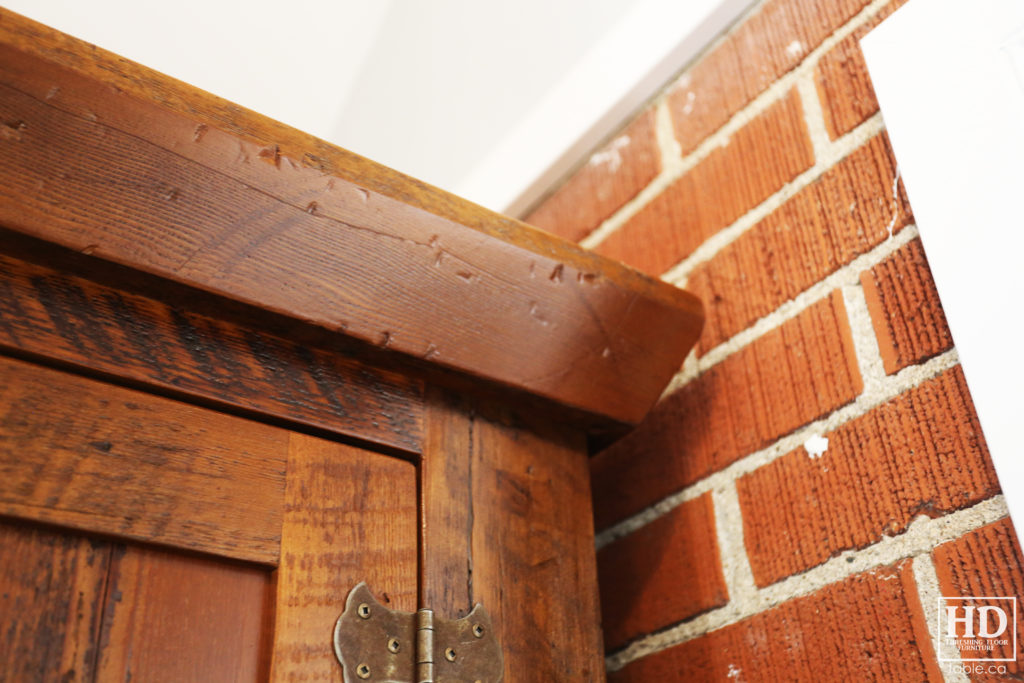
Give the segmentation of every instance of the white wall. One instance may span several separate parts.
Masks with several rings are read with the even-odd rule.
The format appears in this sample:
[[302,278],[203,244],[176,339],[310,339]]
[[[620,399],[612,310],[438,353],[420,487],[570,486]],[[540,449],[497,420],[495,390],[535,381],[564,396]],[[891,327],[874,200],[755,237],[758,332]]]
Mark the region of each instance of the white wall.
[[345,147],[456,193],[477,164],[511,131],[584,55],[590,45],[601,39],[628,10],[630,3],[619,0],[518,0],[511,2],[482,2],[478,0],[395,0],[382,24],[382,30],[353,86],[332,137]]
[[1020,0],[912,0],[894,13],[860,42],[951,333],[1019,539],[1024,541],[1024,464],[1020,443],[1021,408],[1020,389],[1024,382],[1024,369],[1019,360],[1024,324],[1016,313],[1024,294],[1020,263],[1024,245],[1020,210],[1024,157],[1024,6]]
[[5,7],[318,136],[329,139],[349,92],[394,0],[374,0],[370,2],[333,2],[329,0],[290,0],[284,3],[267,0],[173,0],[169,2],[147,2],[143,0],[2,0]]

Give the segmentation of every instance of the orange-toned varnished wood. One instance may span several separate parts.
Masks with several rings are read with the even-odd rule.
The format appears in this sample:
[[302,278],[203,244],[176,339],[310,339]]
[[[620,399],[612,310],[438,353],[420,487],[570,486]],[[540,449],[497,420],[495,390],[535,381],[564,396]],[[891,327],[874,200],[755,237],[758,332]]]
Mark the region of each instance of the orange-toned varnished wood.
[[[604,680],[604,669],[586,445],[580,432],[540,421],[525,422],[483,406],[473,410],[450,397],[429,394],[423,472],[425,543],[424,601],[444,616],[459,616],[474,603],[481,602],[492,616],[503,651],[506,681]],[[455,465],[445,465],[454,455]]]
[[23,525],[15,521],[0,521],[0,613],[3,623],[0,633],[0,681],[94,681],[100,620],[103,607],[103,596],[111,552],[111,544],[53,530]]
[[270,570],[217,559],[176,554],[149,548],[119,546],[115,549],[106,596],[96,681],[193,681],[254,682],[265,680],[269,637],[267,616],[274,607]]
[[[344,608],[348,591],[363,580],[380,602],[393,609],[412,611],[416,609],[417,555],[416,476],[414,464],[301,434],[292,434],[289,451],[287,488],[280,563],[277,573],[276,618],[271,679],[341,681],[342,670],[332,650],[333,625]],[[413,648],[407,645],[406,650],[412,656]]]
[[276,428],[22,362],[0,357],[0,513],[85,530],[275,565],[278,557],[288,432]]
[[189,300],[175,306],[131,291],[103,285],[61,269],[0,253],[0,347],[57,360],[212,404],[239,408],[258,415],[349,436],[388,447],[419,453],[421,436],[422,390],[420,382],[349,359],[335,351],[313,347],[263,331],[254,323],[243,325],[188,310]]
[[474,440],[471,479],[474,525],[472,545],[474,600],[487,605],[504,640],[505,681],[604,680],[604,667],[594,547],[587,450],[582,435],[547,425],[508,424],[478,416],[474,421]]
[[616,423],[636,423],[656,400],[699,333],[703,313],[695,297],[536,230],[484,210],[247,111],[5,11],[0,17],[0,150],[0,225],[285,315],[497,385],[516,388]]
[[429,387],[427,393],[428,402],[424,451],[420,471],[422,533],[420,569],[421,605],[428,606],[443,618],[462,618],[473,608],[471,543],[473,528],[473,508],[470,476],[473,453],[472,403],[444,390]]

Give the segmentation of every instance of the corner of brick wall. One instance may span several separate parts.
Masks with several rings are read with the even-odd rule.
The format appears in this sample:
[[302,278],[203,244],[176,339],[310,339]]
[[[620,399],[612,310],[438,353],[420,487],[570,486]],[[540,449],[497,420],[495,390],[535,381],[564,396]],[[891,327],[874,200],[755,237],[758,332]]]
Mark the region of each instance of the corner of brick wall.
[[[703,336],[661,401],[641,426],[591,460],[607,664],[612,681],[731,680],[967,680],[940,664],[934,647],[935,601],[941,595],[1023,595],[1024,565],[874,97],[858,40],[902,4],[903,0],[761,0],[525,219],[700,295],[709,316]],[[1009,673],[1024,675],[1024,650]]]

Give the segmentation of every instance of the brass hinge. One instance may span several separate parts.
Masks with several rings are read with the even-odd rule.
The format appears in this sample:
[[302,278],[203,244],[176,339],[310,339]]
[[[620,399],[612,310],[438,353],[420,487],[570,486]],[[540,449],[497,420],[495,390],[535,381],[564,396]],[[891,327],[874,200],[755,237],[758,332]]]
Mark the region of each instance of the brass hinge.
[[478,603],[467,616],[456,620],[439,618],[429,609],[420,609],[415,614],[388,609],[377,601],[364,583],[360,583],[348,594],[345,610],[337,621],[334,632],[334,647],[336,655],[343,666],[345,683],[361,683],[368,680],[377,683],[453,683],[467,681],[471,683],[498,683],[504,673],[502,655],[488,612]]

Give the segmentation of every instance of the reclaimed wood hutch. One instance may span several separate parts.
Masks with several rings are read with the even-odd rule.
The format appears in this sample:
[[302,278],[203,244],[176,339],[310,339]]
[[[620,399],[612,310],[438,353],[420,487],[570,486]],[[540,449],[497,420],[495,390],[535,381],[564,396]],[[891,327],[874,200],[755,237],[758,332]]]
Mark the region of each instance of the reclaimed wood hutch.
[[[604,679],[587,461],[589,440],[613,439],[644,416],[695,341],[703,318],[699,301],[684,292],[10,12],[0,11],[0,610],[0,680],[198,681],[423,679],[533,681]],[[352,589],[362,582],[372,599],[356,596],[358,618],[429,608],[438,623],[434,645],[422,643],[423,627],[404,620],[344,671],[334,652],[331,633]],[[479,602],[490,621],[473,618],[458,647],[440,641]],[[501,649],[472,664],[475,637]]]

